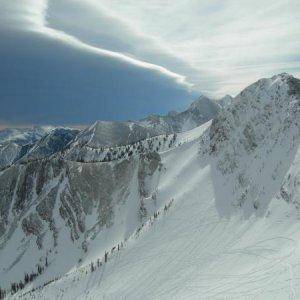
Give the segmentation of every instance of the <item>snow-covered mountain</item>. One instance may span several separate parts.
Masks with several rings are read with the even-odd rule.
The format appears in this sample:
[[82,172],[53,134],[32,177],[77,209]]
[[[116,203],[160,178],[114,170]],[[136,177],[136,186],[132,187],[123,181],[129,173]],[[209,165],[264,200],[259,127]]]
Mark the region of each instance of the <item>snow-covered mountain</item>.
[[7,128],[3,130],[0,131],[0,144],[3,144],[7,142],[13,142],[19,145],[33,144],[46,134],[53,130],[55,128],[52,126],[35,126],[31,128]]
[[224,108],[230,105],[232,102],[234,98],[230,95],[225,95],[225,96],[221,98],[216,100],[216,104],[221,108]]
[[268,79],[262,79],[245,89],[211,121],[185,132],[174,134],[163,134],[127,145],[93,148],[95,135],[80,145],[79,135],[70,141],[64,150],[47,158],[14,165],[0,173],[0,266],[1,288],[14,290],[10,298],[41,299],[256,299],[297,299],[300,292],[300,248],[298,244],[300,237],[299,209],[300,193],[300,81],[287,74],[280,74]]
[[206,97],[202,96],[191,104],[189,108],[180,113],[172,112],[164,116],[155,115],[153,114],[144,119],[137,121],[118,122],[114,121],[97,121],[91,126],[81,132],[77,137],[75,143],[82,146],[85,145],[94,148],[120,146],[135,143],[141,140],[163,134],[176,132],[176,133],[192,129],[212,119],[218,113],[218,106],[213,101]]
[[26,154],[29,148],[27,145],[22,146],[22,145],[17,144],[14,142],[6,142],[0,145],[0,169],[9,166],[25,154]]
[[110,147],[131,144],[136,142],[159,134],[157,131],[151,128],[146,128],[142,126],[137,122],[128,122],[106,121],[97,121],[91,126],[81,132],[77,137],[75,142],[82,146],[86,145],[87,146],[95,148],[104,147]]
[[41,139],[45,135],[55,128],[54,127],[48,126],[36,126],[32,128],[11,128],[0,131],[0,169],[6,167],[10,165],[25,155],[35,143]]
[[156,130],[161,133],[168,132],[181,132],[185,131],[190,130],[210,120],[215,117],[218,111],[218,105],[212,100],[204,96],[202,96],[192,103],[188,109],[182,112],[171,112],[165,116],[151,115],[145,119],[141,120],[141,125],[148,127],[152,129]]
[[67,128],[48,126],[36,126],[32,128],[10,129],[6,129],[0,132],[0,169],[5,168],[18,161],[33,160],[49,156],[63,150],[68,149],[68,158],[75,160],[84,159],[88,161],[106,157],[107,152],[103,152],[103,148],[129,145],[148,138],[168,133],[180,132],[194,128],[206,122],[214,117],[218,110],[218,106],[211,100],[205,97],[200,97],[197,101],[193,102],[187,110],[179,113],[170,113],[165,116],[152,115],[140,121],[128,121],[124,122],[110,121],[98,121],[85,129],[78,131]]
[[137,147],[149,147],[154,151],[158,146],[160,150],[165,149],[168,144],[166,140],[170,141],[168,137],[162,139],[162,135],[177,133],[192,129],[206,122],[216,116],[218,108],[213,101],[205,97],[201,97],[192,103],[188,109],[179,113],[172,112],[165,116],[151,115],[143,120],[137,121],[118,122],[98,121],[91,126],[80,132],[68,146],[63,156],[68,159],[88,162],[115,159],[125,154],[128,145],[133,145]]
[[[209,149],[204,148],[203,152],[207,151],[215,157],[214,164],[217,170],[221,172],[223,176],[216,173],[216,179],[222,188],[216,189],[216,203],[221,215],[227,215],[235,208],[242,208],[247,218],[251,213],[264,214],[272,197],[277,191],[293,164],[296,154],[299,149],[300,127],[300,81],[284,73],[268,79],[262,79],[242,91],[234,100],[234,105],[222,110],[212,124],[209,135]],[[223,199],[228,194],[227,201]]]
[[58,128],[60,127],[54,129],[50,132],[46,134],[39,140],[34,144],[32,146],[28,152],[22,157],[21,161],[35,160],[45,158],[51,156],[51,155],[63,150],[67,147],[69,142],[73,141],[79,132],[78,130],[67,128]]
[[[29,160],[34,160],[48,157],[64,149],[70,141],[74,139],[78,132],[77,130],[66,128],[43,127],[39,128],[37,128],[28,130],[22,129],[21,133],[9,135],[5,139],[3,136],[3,141],[0,145],[0,169],[4,169],[18,162],[25,162]],[[15,132],[14,128],[11,132]]]
[[[65,273],[76,265],[80,266],[91,253],[90,249],[100,245],[99,250],[110,247],[118,240],[125,236],[130,236],[148,214],[153,212],[155,200],[153,190],[161,171],[160,156],[155,152],[144,150],[141,154],[137,152],[128,157],[128,155],[115,161],[86,163],[74,161],[60,157],[47,158],[16,164],[0,173],[1,210],[0,233],[1,286],[7,288],[11,282],[24,280],[24,272],[28,275],[38,273],[40,269],[47,266],[53,270],[46,275],[47,280]],[[147,203],[143,202],[145,198],[150,198]],[[67,259],[63,253],[68,253]]]

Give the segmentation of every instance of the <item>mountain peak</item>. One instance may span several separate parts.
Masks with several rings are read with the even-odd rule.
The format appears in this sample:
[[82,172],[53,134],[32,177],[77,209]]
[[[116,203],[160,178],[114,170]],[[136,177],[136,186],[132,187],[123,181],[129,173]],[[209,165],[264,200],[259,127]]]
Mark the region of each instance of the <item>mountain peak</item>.
[[232,96],[227,94],[228,95],[226,95],[223,97],[217,100],[216,101],[217,105],[222,108],[229,106],[232,102],[233,98]]
[[286,96],[291,95],[300,94],[300,80],[286,73],[282,73],[273,76],[270,78],[264,78],[259,80],[247,87],[236,97],[237,101],[251,101],[253,104],[253,101],[261,101],[266,104],[275,99],[280,97],[286,101],[290,101],[293,99]]
[[[232,202],[228,201],[226,206],[221,199],[224,191],[220,192],[218,204],[228,213],[236,207],[243,207],[245,213],[248,217],[253,211],[257,212],[259,206],[261,210],[260,213],[264,212],[270,201],[270,197],[265,196],[275,192],[271,188],[275,181],[278,186],[283,179],[284,171],[283,164],[289,164],[293,159],[299,143],[300,93],[300,80],[288,74],[284,73],[266,79],[262,79],[243,90],[235,99],[234,103],[225,110],[221,111],[213,121],[210,130],[210,151],[217,159],[218,169],[226,179],[231,182],[227,184],[228,190],[235,190],[235,197]],[[266,180],[270,181],[268,194],[264,189]],[[253,190],[249,190],[247,182],[253,184]],[[256,201],[251,208],[253,198]]]
[[285,72],[281,73],[280,73],[273,76],[270,78],[273,80],[279,79],[284,80],[294,78],[293,76]]
[[202,95],[199,98],[191,103],[189,109],[194,109],[198,108],[204,104],[209,103],[207,102],[211,102],[213,101],[206,96]]

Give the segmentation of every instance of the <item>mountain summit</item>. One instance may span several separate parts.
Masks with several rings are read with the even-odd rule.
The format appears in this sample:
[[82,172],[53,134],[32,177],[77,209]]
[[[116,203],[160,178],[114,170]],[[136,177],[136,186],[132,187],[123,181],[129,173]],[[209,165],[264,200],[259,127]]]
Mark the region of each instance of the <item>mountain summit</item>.
[[[299,147],[300,125],[300,80],[284,72],[269,79],[261,79],[243,90],[234,100],[234,104],[221,111],[212,123],[209,134],[209,152],[216,157],[216,169],[222,172],[222,189],[216,189],[216,200],[221,213],[228,214],[233,207],[243,207],[246,217],[253,212],[263,214],[267,208],[269,203],[292,165]],[[227,200],[224,200],[224,195],[228,195]]]

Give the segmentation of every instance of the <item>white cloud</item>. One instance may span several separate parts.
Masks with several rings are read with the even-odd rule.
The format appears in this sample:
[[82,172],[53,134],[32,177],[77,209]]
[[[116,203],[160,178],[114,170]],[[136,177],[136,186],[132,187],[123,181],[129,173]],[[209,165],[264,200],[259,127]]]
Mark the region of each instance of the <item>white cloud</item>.
[[25,30],[39,33],[55,39],[67,44],[92,53],[117,59],[135,66],[155,71],[174,80],[179,84],[185,86],[190,90],[193,84],[187,82],[185,76],[173,72],[164,67],[134,58],[119,52],[107,50],[102,48],[91,45],[63,31],[52,28],[48,25],[47,18],[47,12],[49,1],[47,0],[30,0],[19,5],[19,2],[12,0],[4,6],[4,11],[1,15],[5,16],[5,19],[2,19],[2,24],[4,24],[9,28],[21,30]]
[[[139,67],[150,69],[170,77],[180,83],[190,87],[191,82],[197,90],[213,95],[236,94],[242,88],[261,77],[265,77],[285,71],[300,77],[300,2],[296,0],[267,0],[263,2],[256,0],[153,0],[128,0],[124,1],[108,0],[51,0],[47,1],[37,0],[28,0],[20,5],[20,1],[12,0],[8,2],[15,12],[11,14],[15,20],[6,20],[9,24],[18,21],[27,22],[27,27],[22,25],[18,27],[34,30],[83,50],[116,58]],[[70,8],[76,6],[85,7],[84,11],[75,14]]]
[[[192,67],[195,72],[187,73],[183,70],[177,69],[175,71],[183,74],[201,90],[212,94],[237,93],[241,88],[262,76],[269,76],[275,73],[285,70],[299,76],[300,30],[300,2],[296,0],[267,0],[263,2],[256,0],[217,0],[203,1],[199,0],[167,1],[118,1],[102,0],[101,2],[114,16],[118,14],[123,22],[127,20],[128,25],[132,28],[139,28],[139,32],[156,40],[163,52],[166,48],[175,57],[179,57]],[[259,63],[260,68],[252,68]]]
[[12,0],[8,1],[4,1],[1,3],[0,20],[0,25],[2,30],[5,28],[9,29],[28,30],[39,28],[45,26],[46,15],[48,4],[48,0],[29,0],[23,1]]

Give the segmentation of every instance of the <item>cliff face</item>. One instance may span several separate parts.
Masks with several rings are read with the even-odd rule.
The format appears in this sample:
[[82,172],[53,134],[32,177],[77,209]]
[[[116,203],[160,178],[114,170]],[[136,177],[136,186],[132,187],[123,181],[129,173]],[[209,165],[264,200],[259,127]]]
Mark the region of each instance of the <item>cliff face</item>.
[[215,176],[215,181],[218,186],[216,198],[219,210],[223,214],[228,215],[236,208],[242,208],[246,216],[254,213],[259,214],[265,212],[269,202],[286,176],[288,176],[289,170],[293,165],[299,151],[300,131],[300,81],[287,74],[281,74],[268,79],[262,79],[245,89],[233,100],[233,104],[221,111],[213,121],[209,131],[203,140],[202,153],[207,152],[214,158]]
[[[150,195],[155,189],[155,184],[151,181],[155,173],[160,173],[160,156],[156,153],[147,152],[142,155],[117,161],[104,163],[100,162],[90,163],[83,163],[56,158],[37,160],[13,166],[0,173],[0,216],[0,247],[3,252],[1,263],[3,267],[1,278],[10,278],[9,272],[16,273],[15,265],[17,260],[21,280],[24,273],[35,269],[38,262],[48,256],[55,260],[56,256],[64,247],[64,243],[69,246],[68,250],[73,257],[73,260],[68,267],[77,262],[88,250],[90,241],[95,239],[105,230],[113,231],[111,244],[116,236],[121,239],[133,232],[130,232],[142,221],[141,210],[144,199]],[[35,263],[31,266],[32,260],[27,263],[26,258],[35,252]],[[119,230],[119,223],[129,223],[128,228]],[[11,250],[12,245],[16,247],[7,260],[5,253]],[[117,214],[119,220],[115,220]]]

